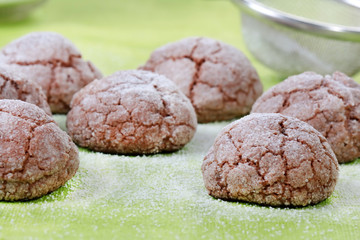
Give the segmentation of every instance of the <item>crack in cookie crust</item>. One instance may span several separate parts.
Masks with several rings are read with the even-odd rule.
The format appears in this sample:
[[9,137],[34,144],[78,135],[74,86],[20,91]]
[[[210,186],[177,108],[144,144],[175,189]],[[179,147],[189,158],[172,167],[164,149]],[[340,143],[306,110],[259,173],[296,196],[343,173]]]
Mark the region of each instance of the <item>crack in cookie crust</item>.
[[93,80],[102,77],[101,73],[89,62],[83,60],[80,53],[70,41],[58,34],[46,32],[34,33],[26,35],[12,42],[3,48],[0,54],[0,61],[12,66],[15,70],[23,73],[24,77],[39,84],[45,93],[52,112],[57,113],[67,113],[69,110],[69,104],[74,93]]
[[20,77],[15,75],[15,73],[11,73],[7,70],[5,65],[0,65],[0,99],[17,99],[34,104],[42,109],[49,115],[51,115],[51,111],[49,106],[45,95],[39,86],[29,81],[27,81]]
[[58,127],[52,118],[47,115],[39,108],[31,104],[16,100],[0,100],[0,147],[2,152],[0,162],[0,200],[11,200],[9,201],[37,198],[60,187],[75,174],[79,165],[78,152],[76,146],[71,140],[69,136]]
[[227,120],[247,114],[250,110],[252,105],[262,92],[262,85],[255,70],[251,64],[241,52],[233,47],[218,41],[206,38],[188,38],[177,42],[166,45],[154,51],[146,64],[139,69],[156,72],[165,75],[176,83],[187,97],[189,97],[196,111],[199,122],[209,122],[219,120]]
[[270,89],[259,98],[253,106],[252,113],[269,112],[279,113],[297,118],[308,123],[324,135],[333,149],[340,163],[351,161],[360,157],[360,131],[356,131],[360,126],[360,114],[358,110],[360,103],[360,86],[350,78],[338,71],[331,76],[322,76],[311,72],[307,72],[299,75],[290,77],[286,80]]
[[160,75],[144,71],[121,71],[101,80],[97,80],[88,85],[74,96],[71,104],[72,108],[68,115],[67,124],[69,133],[77,144],[94,150],[114,153],[137,154],[144,154],[176,151],[192,139],[196,129],[196,115],[190,102],[171,81]]
[[209,194],[217,198],[246,201],[275,206],[303,206],[317,203],[329,197],[334,190],[338,175],[338,166],[336,158],[330,147],[323,136],[309,125],[294,118],[284,116],[277,114],[252,114],[225,127],[216,139],[213,146],[205,157],[202,167],[204,182]]

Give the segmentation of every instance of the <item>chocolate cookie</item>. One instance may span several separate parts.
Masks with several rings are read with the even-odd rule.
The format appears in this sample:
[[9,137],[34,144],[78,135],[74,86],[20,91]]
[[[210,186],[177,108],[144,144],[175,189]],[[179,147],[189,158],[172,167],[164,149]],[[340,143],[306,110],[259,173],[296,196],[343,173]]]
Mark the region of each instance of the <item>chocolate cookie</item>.
[[49,115],[51,115],[51,111],[49,105],[48,105],[46,96],[43,92],[41,88],[35,82],[25,80],[24,77],[19,74],[7,69],[6,65],[0,65],[0,99],[16,99],[31,103],[36,105],[45,111]]
[[146,70],[152,71],[166,76],[177,84],[185,95],[189,97],[197,113],[198,122],[202,123],[221,120],[226,120],[241,116],[250,112],[252,105],[262,92],[262,85],[255,70],[249,61],[241,51],[227,44],[208,38],[192,37],[168,44],[154,51],[145,65],[139,68]]
[[67,117],[67,126],[69,134],[77,144],[94,150],[113,153],[132,154],[145,154],[161,152],[171,152],[179,149],[191,140],[195,132],[197,124],[195,112],[190,102],[170,80],[163,76],[150,72],[134,70],[130,71],[121,71],[103,79],[94,81],[75,94],[71,104],[71,109]]
[[307,72],[302,74],[290,77],[281,83],[273,87],[263,94],[255,103],[252,110],[253,113],[266,112],[279,113],[297,118],[310,124],[327,138],[340,163],[351,161],[360,157],[360,85],[344,74],[336,71],[332,76],[328,75],[324,77],[318,74],[311,72]]
[[73,44],[62,36],[56,33],[46,32],[38,32],[36,33],[31,33],[13,41],[3,48],[0,54],[0,61],[12,65],[20,72],[24,75],[26,79],[36,82],[41,86],[47,97],[48,102],[53,113],[66,113],[69,109],[69,104],[74,93],[93,80],[97,78],[101,78],[101,74],[91,62],[87,62],[83,60],[80,53]]
[[315,204],[329,197],[335,188],[338,176],[338,164],[335,156],[330,146],[321,134],[308,124],[297,119],[279,114],[251,114],[226,126],[217,137],[214,144],[206,156],[202,166],[203,178],[207,189],[210,195],[216,198],[244,201],[273,206],[305,206],[309,204]]
[[57,189],[74,176],[79,166],[79,160],[77,148],[68,135],[58,127],[51,117],[35,105],[17,100],[0,100],[0,200],[12,201],[37,198]]

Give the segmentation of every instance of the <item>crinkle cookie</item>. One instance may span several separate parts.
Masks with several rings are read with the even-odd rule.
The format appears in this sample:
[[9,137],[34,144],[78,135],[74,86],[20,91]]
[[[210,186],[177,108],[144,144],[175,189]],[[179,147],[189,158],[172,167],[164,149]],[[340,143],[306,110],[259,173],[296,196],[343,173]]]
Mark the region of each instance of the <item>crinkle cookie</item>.
[[273,113],[274,114],[251,114],[225,127],[217,137],[214,144],[204,159],[202,170],[205,186],[212,197],[230,200],[238,200],[273,206],[304,206],[317,203],[329,197],[333,191],[337,181],[339,168],[335,155],[324,137],[310,125],[295,118]]
[[332,76],[328,75],[324,76],[311,72],[305,72],[303,74],[292,76],[268,90],[255,103],[252,110],[253,113],[266,112],[279,113],[297,118],[310,124],[327,138],[340,163],[348,162],[360,157],[360,85],[344,74],[340,72],[335,72]]
[[154,51],[145,65],[140,67],[142,69],[152,71],[166,76],[177,84],[185,95],[189,97],[197,113],[198,122],[202,123],[235,118],[249,113],[254,102],[262,94],[262,85],[255,70],[249,61],[241,51],[229,45],[219,41],[207,38],[197,37],[190,37],[161,47]]
[[191,140],[195,132],[197,125],[196,114],[190,102],[182,92],[169,80],[165,77],[151,72],[131,70],[117,72],[110,76],[94,81],[75,94],[71,104],[71,109],[67,116],[67,126],[69,134],[78,145],[98,151],[126,154],[145,154],[161,152],[171,152],[179,149]]
[[37,198],[57,189],[74,176],[78,168],[79,164],[78,150],[76,146],[68,135],[58,127],[51,117],[35,105],[25,102],[17,100],[0,100],[0,200],[12,201],[17,200],[24,200]]
[[0,53],[0,61],[13,66],[14,70],[20,72],[25,76],[26,80],[31,80],[38,83],[46,94],[48,102],[53,113],[64,113],[68,112],[70,102],[74,93],[93,80],[97,78],[102,78],[101,74],[91,62],[87,62],[83,60],[80,53],[73,44],[62,36],[56,33],[46,32],[38,32],[28,34],[20,38],[15,40],[4,47]]
[[0,99],[16,99],[31,103],[36,105],[45,111],[49,115],[51,115],[51,111],[49,105],[48,105],[46,96],[42,90],[40,86],[33,82],[25,80],[21,75],[10,70],[10,71],[7,70],[6,65],[0,65]]

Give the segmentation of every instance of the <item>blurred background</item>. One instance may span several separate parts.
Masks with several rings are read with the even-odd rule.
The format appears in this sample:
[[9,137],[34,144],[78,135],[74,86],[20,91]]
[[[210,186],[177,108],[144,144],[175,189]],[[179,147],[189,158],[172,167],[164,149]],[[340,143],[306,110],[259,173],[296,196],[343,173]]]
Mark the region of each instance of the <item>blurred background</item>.
[[[251,57],[244,44],[240,30],[240,18],[238,8],[229,0],[109,0],[105,1],[93,0],[50,0],[44,1],[40,0],[41,4],[32,10],[28,16],[19,21],[11,21],[0,18],[0,49],[11,41],[27,33],[35,31],[55,31],[70,39],[78,48],[86,59],[91,60],[106,76],[118,70],[136,68],[145,62],[154,49],[169,42],[175,41],[190,36],[204,36],[214,38],[230,44],[242,50],[255,65],[266,88],[281,80],[280,76],[257,62]],[[40,2],[37,0],[1,0],[2,12],[0,7],[0,16],[5,16],[4,11],[16,13],[18,18],[25,16],[28,6],[20,6],[32,2]]]
[[[0,48],[16,38],[33,31],[52,31],[60,33],[71,40],[78,48],[86,59],[91,60],[106,76],[118,70],[136,68],[145,62],[153,50],[167,43],[191,36],[204,36],[217,39],[233,45],[244,52],[255,66],[266,89],[286,78],[289,74],[279,74],[260,63],[250,53],[246,46],[242,36],[239,10],[231,0],[109,0],[105,1],[93,0],[0,0]],[[346,43],[342,45],[335,41],[309,37],[304,34],[298,36],[295,30],[293,38],[301,37],[300,42],[305,45],[305,49],[298,50],[297,42],[292,43],[296,48],[283,52],[286,60],[278,60],[283,65],[297,69],[296,56],[309,50],[315,56],[319,55],[327,61],[331,60],[345,68],[349,67],[348,62],[357,66],[359,61],[357,54],[360,50],[360,43],[353,47]],[[272,52],[272,48],[282,47],[281,39],[285,43],[290,41],[281,37],[282,33],[270,31],[263,34],[263,42],[252,41],[254,35],[256,40],[257,33],[266,31],[252,24],[248,28],[244,28],[249,46],[260,58],[264,58],[270,64],[278,65],[276,57],[280,55],[279,51]],[[336,13],[338,6],[346,6],[338,1],[325,1],[327,0],[288,3],[281,1],[258,1],[262,3],[286,3],[287,11],[292,13],[301,6],[305,9],[311,9],[312,16],[321,16],[329,18],[323,6],[332,6],[331,11]],[[350,11],[341,11],[335,16],[345,16],[345,20],[349,18],[347,13],[351,13],[355,16],[360,15],[360,10],[349,6]],[[312,67],[316,68],[305,54],[304,67],[300,72]],[[322,71],[324,75],[340,69],[336,68],[330,72]],[[360,82],[360,73],[353,78]],[[351,22],[358,24],[353,16]],[[315,7],[314,3],[319,3],[321,7]]]

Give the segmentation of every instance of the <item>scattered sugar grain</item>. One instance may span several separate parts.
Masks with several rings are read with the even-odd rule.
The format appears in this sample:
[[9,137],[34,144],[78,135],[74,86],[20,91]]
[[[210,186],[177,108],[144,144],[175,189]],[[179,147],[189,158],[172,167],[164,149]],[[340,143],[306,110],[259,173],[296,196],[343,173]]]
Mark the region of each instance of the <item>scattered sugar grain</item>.
[[[360,193],[355,190],[360,188],[360,168],[358,164],[352,165],[342,165],[339,182],[332,197],[324,203],[302,209],[280,208],[272,208],[248,204],[216,200],[206,194],[203,184],[200,169],[203,157],[212,143],[217,133],[226,123],[209,124],[199,125],[198,132],[186,148],[172,154],[163,154],[151,156],[122,156],[80,151],[80,168],[75,177],[63,189],[60,195],[57,191],[38,201],[23,203],[19,205],[0,205],[0,211],[4,214],[0,218],[2,222],[15,223],[20,218],[35,227],[41,226],[41,222],[37,223],[32,221],[37,218],[55,222],[60,220],[63,225],[59,231],[54,232],[54,237],[66,237],[65,232],[82,238],[74,228],[83,217],[91,221],[100,220],[91,224],[89,231],[100,232],[104,229],[111,229],[110,233],[114,236],[127,228],[136,219],[142,218],[155,229],[150,231],[149,225],[135,225],[141,232],[135,231],[138,238],[148,237],[150,233],[157,234],[156,229],[166,228],[171,223],[183,224],[182,228],[173,229],[174,234],[183,238],[189,234],[197,232],[204,238],[220,239],[226,236],[230,239],[242,236],[249,236],[253,239],[262,238],[259,234],[258,227],[262,227],[275,238],[283,236],[291,231],[307,230],[306,238],[320,236],[319,226],[326,227],[325,236],[333,234],[333,226],[342,226],[351,222],[359,222],[359,210],[355,207],[360,205]],[[320,225],[326,222],[330,222],[329,226]],[[295,223],[295,228],[288,228]],[[234,230],[233,224],[239,227]],[[204,229],[199,231],[199,225]],[[23,214],[27,220],[22,219]],[[15,229],[19,227],[10,225]],[[114,224],[117,228],[113,229]]]

